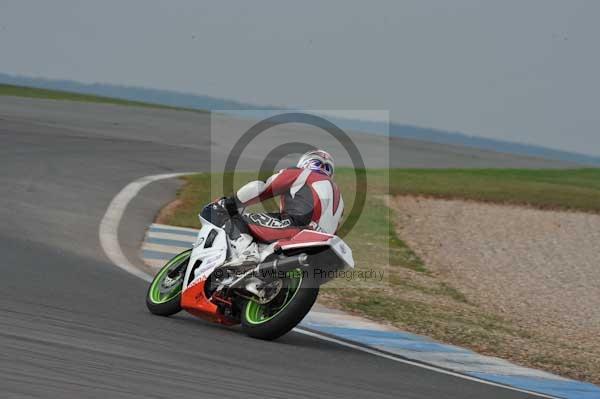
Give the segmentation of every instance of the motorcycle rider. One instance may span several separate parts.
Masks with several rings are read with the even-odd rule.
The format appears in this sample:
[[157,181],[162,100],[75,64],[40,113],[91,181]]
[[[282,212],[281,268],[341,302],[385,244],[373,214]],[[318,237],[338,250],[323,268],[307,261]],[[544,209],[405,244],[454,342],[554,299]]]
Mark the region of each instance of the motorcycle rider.
[[[321,150],[314,150],[306,153],[300,158],[296,166],[281,170],[269,178],[266,182],[254,181],[243,186],[231,197],[221,199],[221,203],[227,210],[230,216],[230,222],[226,226],[232,249],[232,258],[226,265],[237,266],[259,263],[259,253],[255,239],[268,243],[281,239],[290,238],[303,229],[310,229],[334,235],[338,228],[344,206],[340,191],[332,179],[334,172],[334,160],[328,152]],[[280,213],[240,213],[246,206],[258,203],[278,195],[280,199]]]

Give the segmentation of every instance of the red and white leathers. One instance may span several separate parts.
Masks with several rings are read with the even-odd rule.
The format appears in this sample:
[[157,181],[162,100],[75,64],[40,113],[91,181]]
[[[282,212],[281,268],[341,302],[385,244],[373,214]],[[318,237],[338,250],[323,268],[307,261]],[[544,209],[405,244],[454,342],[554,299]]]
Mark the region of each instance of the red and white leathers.
[[328,175],[314,170],[298,168],[288,168],[280,171],[269,178],[266,182],[258,181],[249,183],[238,190],[235,196],[236,204],[241,208],[278,196],[280,197],[280,213],[268,213],[244,214],[242,217],[253,237],[261,242],[268,242],[291,237],[302,230],[307,228],[333,234],[337,231],[344,208],[343,200],[338,188]]

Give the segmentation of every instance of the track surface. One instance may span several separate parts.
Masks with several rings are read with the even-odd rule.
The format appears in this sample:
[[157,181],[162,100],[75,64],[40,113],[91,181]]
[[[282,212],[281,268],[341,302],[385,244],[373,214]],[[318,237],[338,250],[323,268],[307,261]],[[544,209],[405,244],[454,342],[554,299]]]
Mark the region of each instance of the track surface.
[[[182,314],[168,319],[151,316],[144,307],[145,283],[109,264],[98,243],[98,225],[111,199],[127,183],[145,175],[206,168],[209,148],[206,123],[195,123],[195,135],[187,137],[139,122],[155,117],[157,112],[178,120],[187,117],[189,113],[108,106],[0,98],[0,250],[3,256],[0,290],[0,390],[2,398],[53,397],[151,398],[228,397],[428,398],[523,398],[527,395],[416,368],[294,333],[272,343],[250,339],[236,331],[208,324]],[[126,252],[133,255],[147,222],[172,193],[176,183],[166,182],[146,188],[131,206],[119,234]],[[131,125],[112,124],[112,115],[126,115]],[[97,115],[104,115],[105,124],[98,123]]]

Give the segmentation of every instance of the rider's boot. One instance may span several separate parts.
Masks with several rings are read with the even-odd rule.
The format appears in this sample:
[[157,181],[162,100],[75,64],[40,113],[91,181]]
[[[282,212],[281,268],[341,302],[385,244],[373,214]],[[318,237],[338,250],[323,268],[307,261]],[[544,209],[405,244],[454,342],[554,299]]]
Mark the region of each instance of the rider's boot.
[[225,264],[228,266],[239,266],[257,264],[260,260],[258,246],[251,235],[244,233],[240,233],[238,238],[230,240],[232,252],[232,259]]

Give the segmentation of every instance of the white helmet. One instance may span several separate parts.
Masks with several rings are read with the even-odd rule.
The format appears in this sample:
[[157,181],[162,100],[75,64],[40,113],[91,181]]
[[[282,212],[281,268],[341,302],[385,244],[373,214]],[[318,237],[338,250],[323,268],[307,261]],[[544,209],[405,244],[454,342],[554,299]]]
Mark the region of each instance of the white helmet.
[[311,169],[325,174],[330,177],[332,177],[334,173],[334,161],[332,156],[328,152],[321,150],[314,150],[304,154],[300,159],[297,165],[298,168]]

